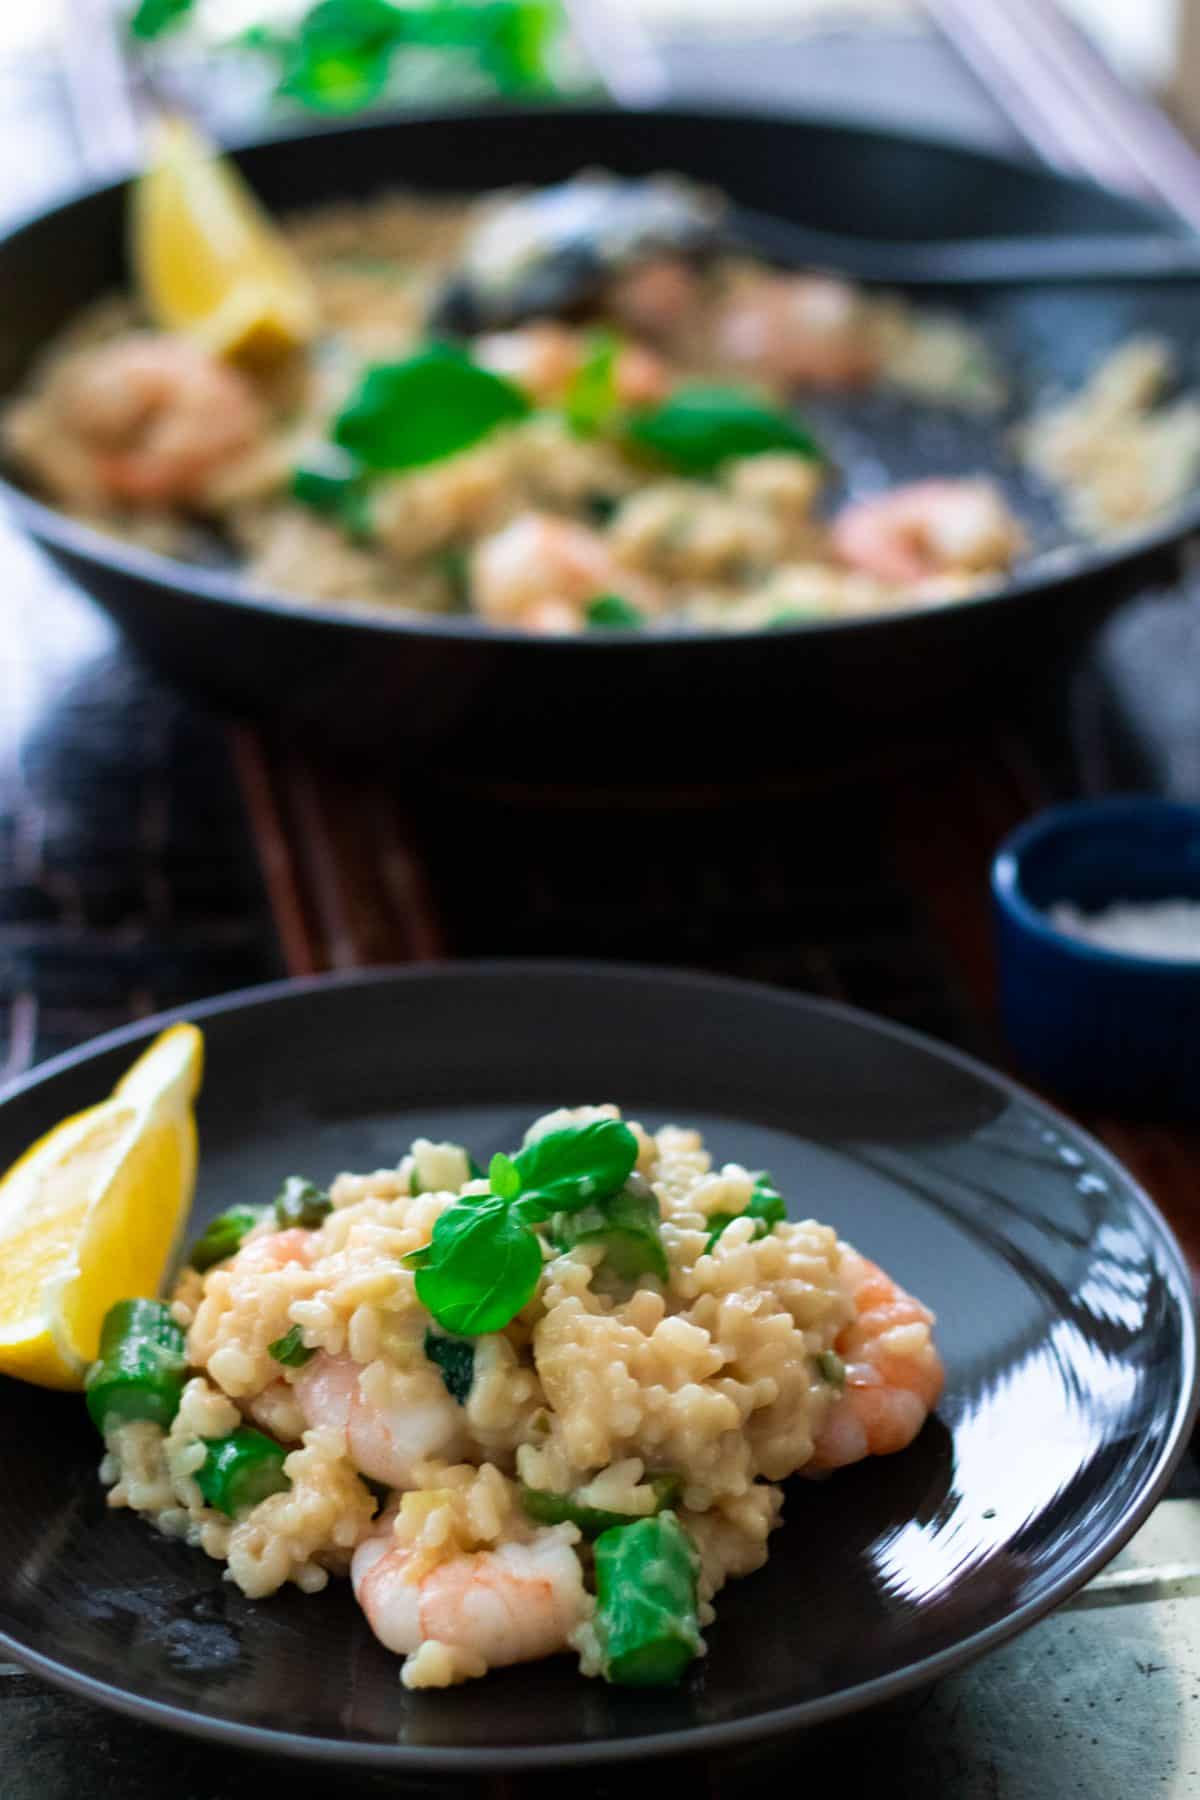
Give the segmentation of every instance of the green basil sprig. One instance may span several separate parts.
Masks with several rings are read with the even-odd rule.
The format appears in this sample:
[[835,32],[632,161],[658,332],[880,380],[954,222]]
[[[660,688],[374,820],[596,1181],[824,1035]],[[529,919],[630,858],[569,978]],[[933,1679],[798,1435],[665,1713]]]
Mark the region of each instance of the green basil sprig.
[[490,1193],[463,1196],[437,1218],[430,1243],[404,1258],[415,1271],[417,1296],[444,1331],[463,1338],[502,1330],[532,1297],[543,1265],[541,1240],[534,1227],[557,1213],[574,1212],[616,1194],[625,1184],[637,1160],[638,1144],[632,1132],[617,1120],[605,1120],[551,1132],[527,1145],[512,1158],[497,1153],[489,1167]]
[[526,417],[532,406],[519,386],[477,364],[455,346],[435,343],[403,361],[370,365],[334,424],[334,441],[368,469],[396,471],[432,463],[466,450],[499,426]]
[[773,451],[790,451],[817,461],[822,453],[810,432],[791,414],[765,405],[752,394],[736,388],[696,384],[680,386],[657,408],[632,415],[625,423],[625,432],[633,443],[657,455],[682,474],[709,474],[725,461]]
[[740,1213],[715,1213],[709,1216],[707,1223],[710,1229],[707,1249],[710,1253],[726,1227],[738,1217],[749,1217],[756,1220],[755,1239],[765,1237],[775,1224],[785,1222],[787,1214],[784,1199],[773,1185],[773,1177],[763,1170],[756,1175],[751,1198],[746,1208]]

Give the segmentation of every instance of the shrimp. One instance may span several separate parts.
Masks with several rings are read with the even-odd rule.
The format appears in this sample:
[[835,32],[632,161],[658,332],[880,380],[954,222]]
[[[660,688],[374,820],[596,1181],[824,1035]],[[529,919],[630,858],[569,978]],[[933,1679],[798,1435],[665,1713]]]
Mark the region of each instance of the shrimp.
[[856,1462],[867,1456],[889,1454],[905,1449],[916,1437],[943,1390],[944,1368],[931,1338],[933,1314],[876,1265],[848,1247],[843,1247],[839,1274],[854,1307],[854,1316],[838,1335],[834,1346],[846,1367],[846,1386],[831,1408],[816,1439],[813,1456],[803,1472],[820,1473]]
[[715,329],[717,353],[725,362],[769,380],[833,390],[863,386],[878,373],[881,355],[872,330],[867,302],[861,292],[845,281],[822,275],[783,276],[767,275],[741,283],[717,311]]
[[364,1475],[400,1489],[414,1486],[416,1464],[434,1456],[453,1461],[465,1453],[469,1445],[462,1408],[448,1395],[439,1373],[431,1367],[400,1370],[380,1361],[365,1368],[346,1357],[321,1353],[304,1368],[292,1388],[308,1428],[332,1428],[345,1432],[350,1458]]
[[879,496],[850,503],[835,517],[832,527],[832,547],[845,564],[889,583],[905,586],[952,572],[970,573],[1007,568],[1024,543],[1023,533],[996,486],[985,478],[928,479],[901,486]]
[[231,1270],[240,1274],[276,1271],[291,1263],[297,1263],[307,1266],[311,1265],[313,1232],[302,1227],[291,1227],[282,1231],[249,1238],[238,1251],[231,1264]]
[[702,305],[703,283],[700,274],[685,262],[671,258],[659,258],[640,263],[617,278],[610,297],[610,305],[615,316],[631,329],[659,342],[670,340],[694,321]]
[[600,595],[616,591],[641,606],[654,604],[648,584],[619,568],[611,548],[600,534],[586,526],[547,513],[522,513],[503,529],[478,543],[471,560],[471,591],[478,612],[496,622],[519,624],[536,631],[560,633],[581,627],[585,603]]
[[46,425],[71,436],[84,455],[80,466],[95,493],[105,500],[137,506],[202,504],[208,484],[233,459],[257,446],[266,431],[266,410],[249,379],[186,338],[135,332],[89,350],[60,369],[45,393]]
[[[476,340],[472,349],[477,360],[492,371],[509,377],[543,405],[563,400],[585,357],[585,341],[581,334],[553,321],[541,321],[513,331],[489,334]],[[653,351],[635,343],[620,345],[614,359],[612,378],[614,398],[623,406],[651,405],[666,396],[672,381],[668,367]]]
[[408,1655],[430,1640],[458,1651],[490,1668],[534,1660],[567,1648],[568,1634],[583,1620],[587,1605],[580,1562],[561,1528],[535,1531],[528,1542],[454,1555],[419,1574],[412,1547],[395,1543],[391,1528],[394,1514],[384,1514],[380,1532],[359,1544],[352,1558],[351,1575],[355,1596],[376,1637],[392,1652]]

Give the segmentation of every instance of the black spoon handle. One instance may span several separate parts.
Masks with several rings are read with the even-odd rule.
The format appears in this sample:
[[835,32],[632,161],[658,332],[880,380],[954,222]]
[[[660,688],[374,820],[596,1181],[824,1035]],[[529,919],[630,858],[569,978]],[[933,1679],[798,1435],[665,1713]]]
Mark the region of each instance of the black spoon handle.
[[905,285],[954,286],[1200,280],[1200,236],[1162,232],[1138,234],[1059,235],[901,241],[859,238],[802,226],[770,215],[737,207],[729,217],[729,236],[739,246],[792,265],[825,268],[863,281]]

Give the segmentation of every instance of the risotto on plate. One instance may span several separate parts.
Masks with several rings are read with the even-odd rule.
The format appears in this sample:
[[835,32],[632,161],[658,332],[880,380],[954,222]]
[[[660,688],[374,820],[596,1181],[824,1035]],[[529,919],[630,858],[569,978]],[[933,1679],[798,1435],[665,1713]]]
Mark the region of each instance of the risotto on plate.
[[503,1666],[571,1650],[583,1674],[633,1686],[678,1681],[699,1656],[723,1583],[762,1568],[783,1507],[782,1481],[907,1448],[936,1404],[944,1381],[928,1310],[822,1222],[790,1219],[770,1176],[731,1162],[716,1169],[697,1131],[669,1125],[651,1133],[609,1105],[554,1112],[532,1124],[520,1149],[480,1170],[462,1146],[419,1139],[394,1168],[339,1176],[328,1191],[291,1176],[272,1206],[234,1206],[195,1243],[170,1303],[130,1300],[111,1309],[87,1387],[88,1406],[106,1441],[101,1471],[111,1507],[128,1507],[226,1565],[228,1578],[256,1600],[291,1582],[308,1594],[345,1575],[376,1638],[401,1657],[408,1687],[443,1687]]

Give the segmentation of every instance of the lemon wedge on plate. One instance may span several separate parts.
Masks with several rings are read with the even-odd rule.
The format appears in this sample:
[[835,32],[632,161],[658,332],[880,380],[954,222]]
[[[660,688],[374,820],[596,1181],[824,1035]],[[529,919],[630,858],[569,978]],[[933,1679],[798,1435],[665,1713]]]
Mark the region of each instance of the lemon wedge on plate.
[[310,341],[317,324],[316,296],[304,270],[235,167],[186,121],[173,117],[159,122],[148,168],[134,183],[131,216],[131,253],[137,283],[153,321],[164,328],[189,333],[222,357],[260,363],[277,359]]
[[0,1372],[51,1388],[81,1389],[86,1368],[97,1354],[102,1319],[117,1299],[156,1295],[190,1207],[196,1174],[197,1144],[193,1105],[203,1073],[203,1038],[194,1025],[179,1024],[163,1032],[123,1077],[107,1100],[59,1123],[28,1150],[0,1181]]

